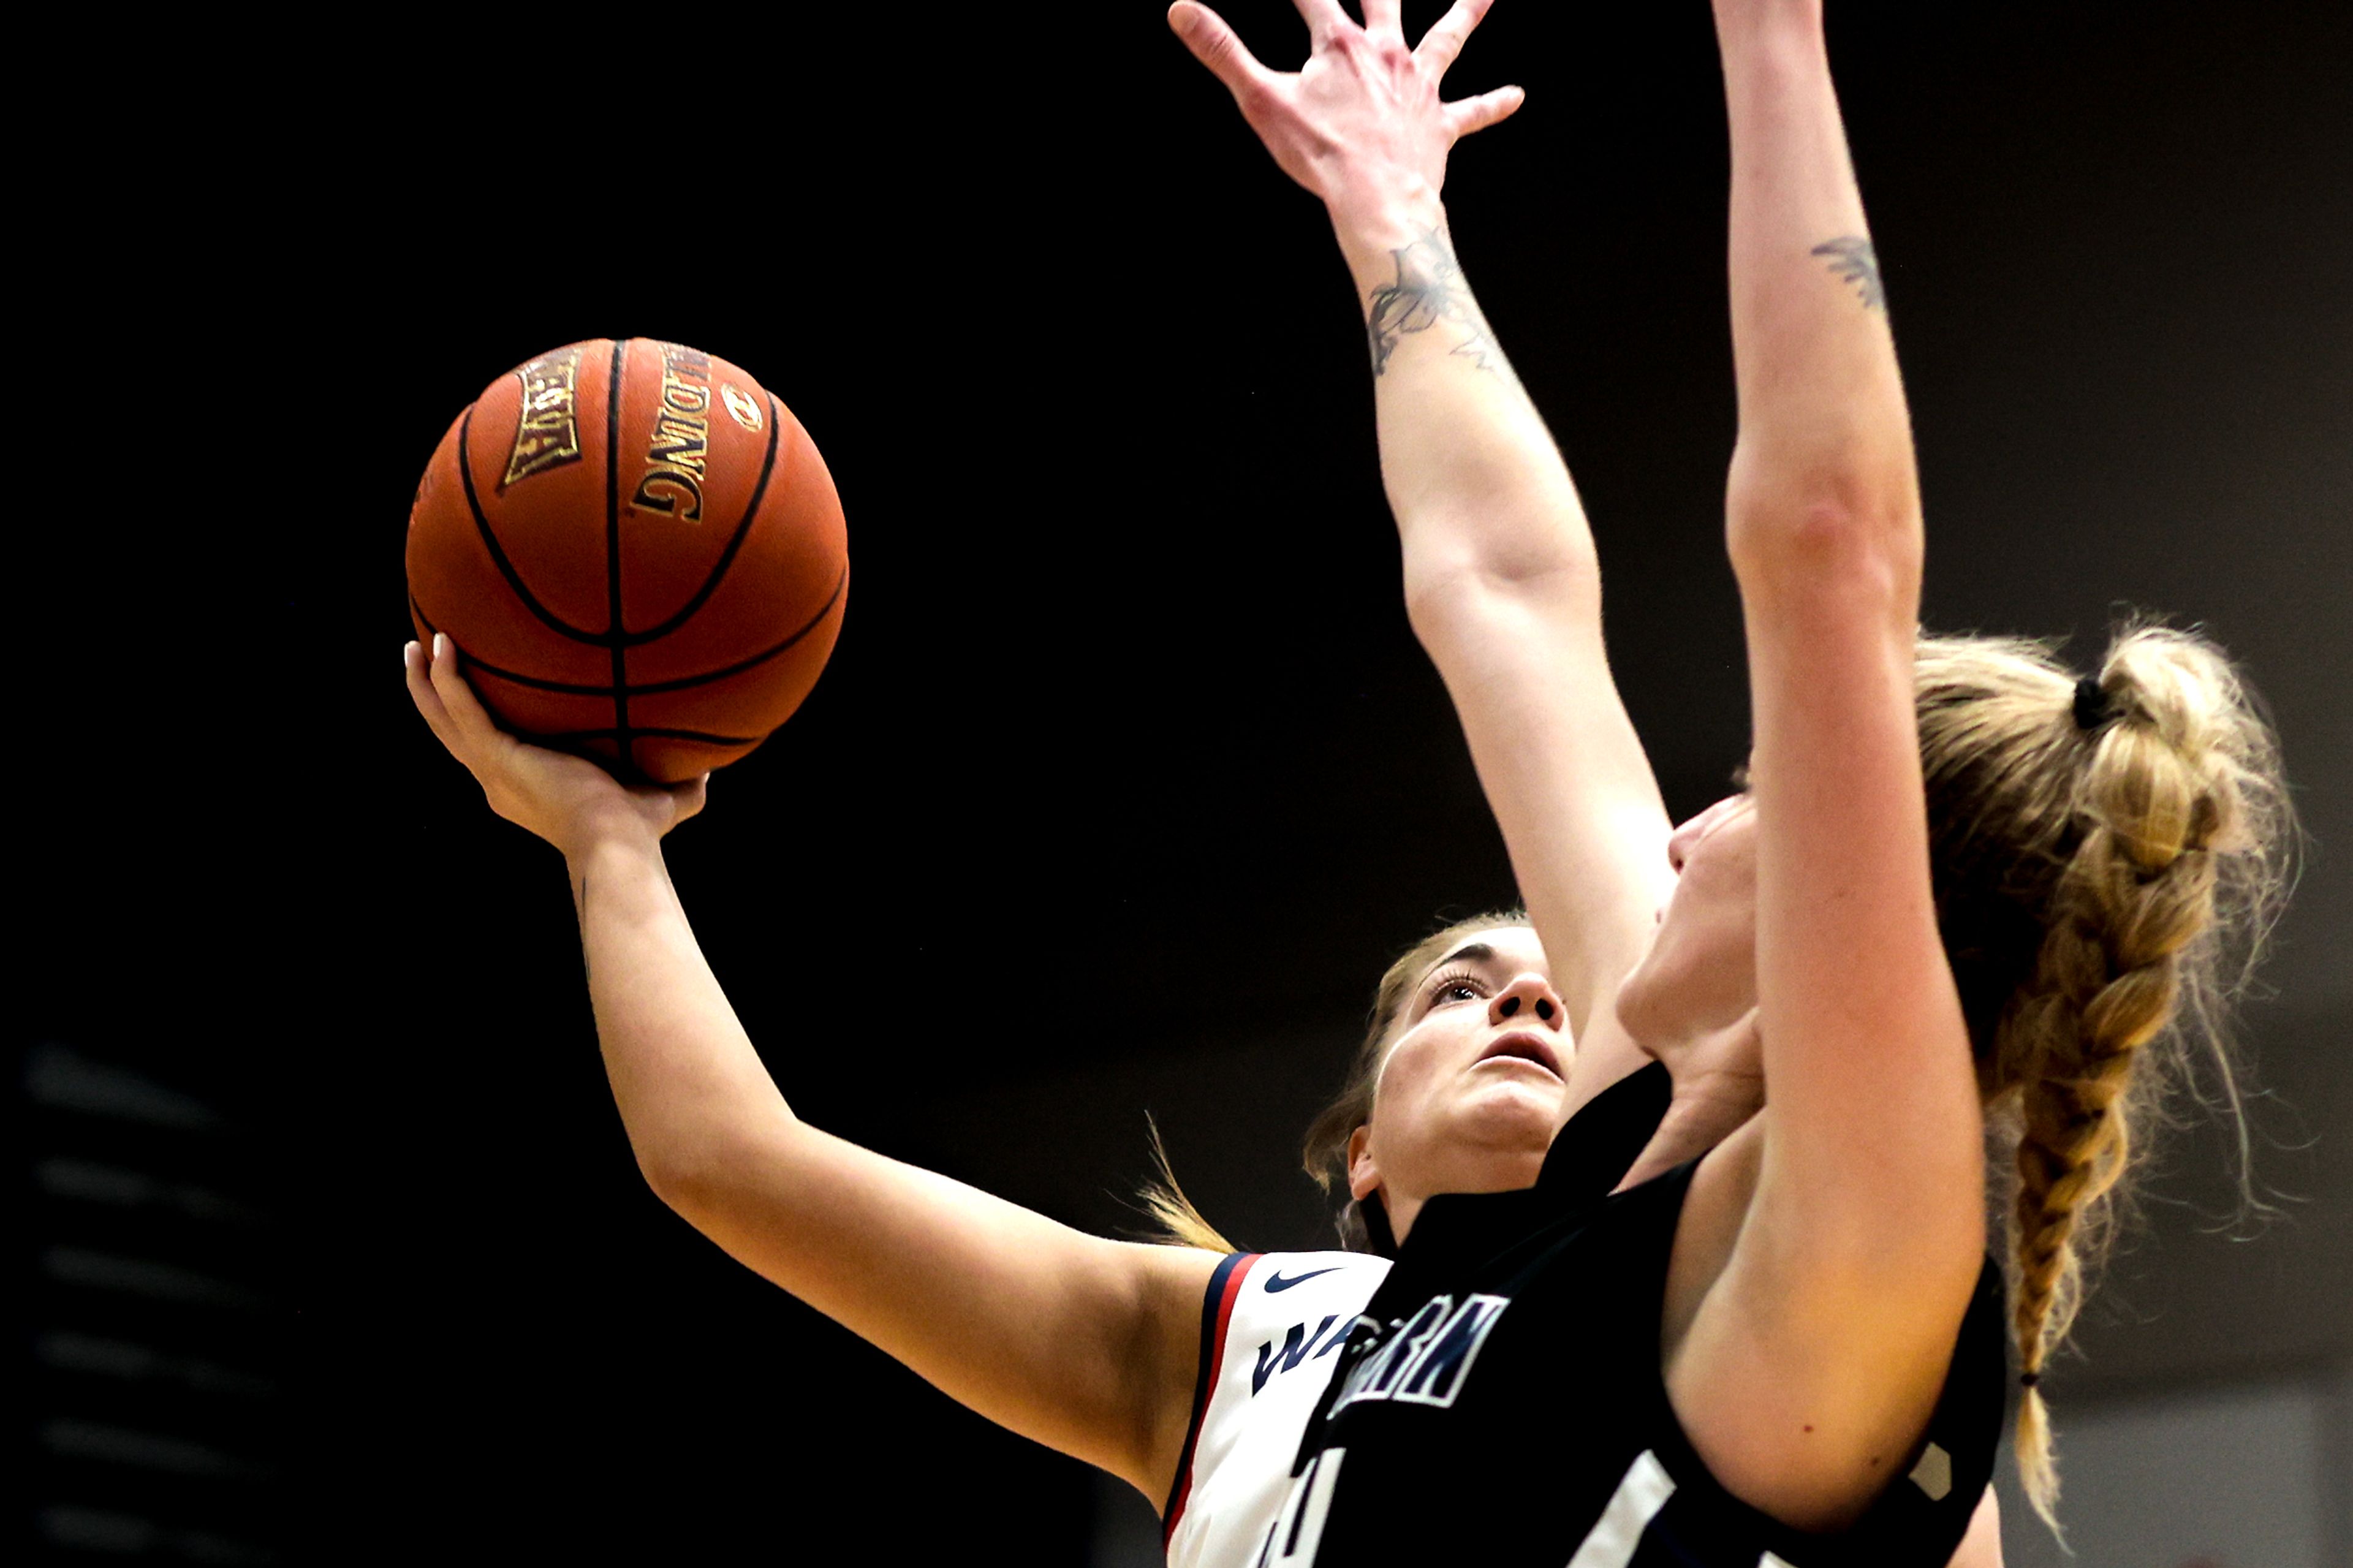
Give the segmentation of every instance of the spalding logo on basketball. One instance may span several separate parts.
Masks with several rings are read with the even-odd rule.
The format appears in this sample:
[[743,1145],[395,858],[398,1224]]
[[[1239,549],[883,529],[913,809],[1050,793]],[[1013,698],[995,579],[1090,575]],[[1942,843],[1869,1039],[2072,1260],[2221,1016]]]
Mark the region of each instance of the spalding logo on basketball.
[[596,757],[623,777],[676,784],[746,754],[794,712],[814,685],[839,633],[848,586],[846,536],[839,501],[823,460],[794,416],[740,369],[691,348],[647,340],[595,341],[555,349],[500,379],[459,416],[433,456],[411,511],[406,554],[411,612],[420,637],[446,631],[460,649],[475,691],[508,728],[540,742]]

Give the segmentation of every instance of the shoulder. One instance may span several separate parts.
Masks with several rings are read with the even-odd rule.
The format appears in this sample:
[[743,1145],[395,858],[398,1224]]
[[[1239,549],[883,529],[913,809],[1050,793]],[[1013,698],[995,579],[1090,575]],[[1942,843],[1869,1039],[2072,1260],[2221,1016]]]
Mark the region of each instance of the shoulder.
[[1370,1254],[1336,1250],[1311,1252],[1284,1252],[1246,1255],[1250,1260],[1245,1279],[1248,1289],[1262,1296],[1281,1296],[1304,1289],[1323,1280],[1322,1290],[1352,1290],[1363,1285],[1378,1283],[1389,1272],[1389,1261]]
[[1261,1325],[1311,1321],[1320,1313],[1336,1311],[1353,1319],[1389,1271],[1388,1261],[1372,1255],[1343,1251],[1238,1253],[1219,1263],[1204,1282],[1202,1331],[1205,1346],[1219,1345],[1232,1331],[1253,1330]]
[[1201,1302],[1198,1403],[1234,1395],[1255,1402],[1271,1382],[1293,1383],[1284,1375],[1310,1363],[1328,1366],[1330,1352],[1337,1350],[1390,1269],[1387,1259],[1349,1252],[1238,1254],[1220,1264],[1208,1284]]
[[1388,1260],[1366,1254],[1331,1251],[1232,1255],[1219,1263],[1200,1299],[1198,1379],[1173,1488],[1164,1515],[1168,1561],[1182,1565],[1241,1561],[1256,1556],[1285,1493],[1301,1432],[1339,1358],[1336,1352],[1390,1268]]

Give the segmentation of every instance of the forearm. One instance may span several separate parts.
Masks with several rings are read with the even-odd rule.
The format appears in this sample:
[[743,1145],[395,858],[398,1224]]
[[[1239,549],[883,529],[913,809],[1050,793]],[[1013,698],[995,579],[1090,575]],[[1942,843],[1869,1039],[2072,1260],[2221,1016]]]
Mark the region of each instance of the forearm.
[[1598,584],[1590,531],[1562,458],[1495,339],[1460,266],[1443,209],[1435,201],[1395,203],[1367,216],[1334,215],[1335,228],[1354,281],[1373,373],[1383,484],[1400,533],[1408,602],[1424,633],[1443,636],[1446,618],[1464,594],[1502,592],[1543,597],[1560,614],[1589,616],[1598,630]]
[[1313,7],[1311,57],[1298,74],[1268,71],[1210,10],[1180,2],[1170,23],[1226,88],[1280,168],[1323,203],[1352,275],[1374,373],[1383,480],[1401,536],[1407,605],[1416,632],[1447,683],[1530,910],[1580,1037],[1580,1065],[1611,1055],[1585,1049],[1586,1034],[1648,929],[1666,877],[1664,807],[1603,658],[1598,570],[1590,531],[1558,451],[1494,341],[1457,264],[1440,197],[1450,150],[1463,137],[1508,117],[1523,98],[1514,87],[1445,102],[1440,81],[1486,11],[1485,0],[1459,0],[1408,52],[1392,9],[1370,8],[1360,29],[1335,6]]
[[1718,0],[1716,9],[1732,143],[1729,277],[1739,409],[1739,434],[1729,495],[1736,566],[1742,563],[1745,543],[1770,542],[1777,523],[1858,515],[1904,533],[1916,531],[1916,483],[1908,422],[1882,289],[1828,67],[1818,4],[1811,0]]
[[468,687],[446,637],[437,637],[429,666],[415,643],[403,650],[408,687],[422,717],[481,784],[492,808],[565,852],[577,909],[596,1020],[614,1092],[641,1168],[658,1194],[729,1255],[865,1338],[986,1416],[1124,1476],[1155,1496],[1168,1487],[1183,1441],[1195,1377],[1199,1300],[1216,1259],[1205,1252],[1103,1241],[826,1134],[793,1117],[749,1043],[696,943],[659,857],[660,835],[702,808],[704,786],[626,790],[593,762],[530,746],[500,731]]
[[650,837],[619,834],[569,858],[598,1031],[613,1089],[640,1165],[659,1196],[730,1256],[849,1328],[986,1417],[1160,1492],[1170,1483],[1189,1407],[1200,1295],[1216,1259],[1208,1253],[1114,1243],[1084,1235],[961,1184],[848,1143],[795,1119],[745,1036],[701,952]]
[[794,1118],[744,1031],[698,946],[651,834],[619,832],[598,837],[567,858],[596,1021],[610,1082],[640,1167],[659,1193],[673,1203],[709,1170],[755,1138],[792,1125]]
[[1400,533],[1409,616],[1451,695],[1492,811],[1510,850],[1518,885],[1580,1032],[1646,938],[1658,897],[1665,817],[1640,745],[1618,699],[1603,651],[1599,571],[1590,530],[1564,463],[1543,422],[1504,356],[1454,258],[1442,209],[1398,202],[1356,219],[1335,206],[1333,218],[1366,315],[1385,485]]

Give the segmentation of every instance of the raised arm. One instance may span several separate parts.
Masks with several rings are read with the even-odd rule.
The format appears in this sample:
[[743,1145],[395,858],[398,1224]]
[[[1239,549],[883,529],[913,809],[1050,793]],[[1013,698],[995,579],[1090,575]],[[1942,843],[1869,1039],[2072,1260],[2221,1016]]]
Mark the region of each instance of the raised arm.
[[[731,1255],[881,1349],[965,1405],[1003,1426],[1125,1478],[1157,1503],[1173,1481],[1195,1379],[1201,1296],[1217,1258],[1208,1252],[1107,1241],[832,1137],[796,1118],[749,1042],[697,944],[661,861],[660,837],[702,805],[703,785],[627,792],[594,763],[523,744],[498,731],[468,688],[446,637],[429,659],[412,642],[405,654],[410,694],[437,735],[481,783],[493,808],[564,851],[578,910],[597,1030],[613,1089],[641,1171],[662,1200]],[[913,994],[884,1000],[887,1026],[921,1049],[941,1024]]]
[[1514,87],[1450,104],[1440,100],[1440,80],[1489,7],[1489,0],[1461,0],[1410,49],[1399,31],[1397,0],[1366,0],[1359,28],[1335,0],[1295,0],[1312,32],[1312,56],[1298,74],[1268,71],[1212,12],[1187,0],[1171,8],[1170,24],[1222,82],[1282,170],[1324,202],[1366,320],[1384,483],[1401,536],[1407,603],[1414,628],[1447,683],[1580,1046],[1573,1099],[1580,1101],[1641,1060],[1607,1005],[1617,983],[1641,952],[1670,879],[1664,848],[1669,825],[1651,772],[1615,689],[1602,645],[1599,578],[1592,534],[1560,454],[1495,341],[1459,266],[1440,194],[1452,142],[1512,113],[1522,99]]
[[1913,452],[1882,289],[1829,73],[1818,0],[1719,0],[1715,7],[1732,134],[1731,290],[1740,427],[1727,496],[1727,542],[1743,598],[1753,700],[1757,994],[1767,1102],[1748,1207],[1725,1266],[1668,1371],[1694,1443],[1726,1485],[1795,1522],[1834,1523],[1886,1480],[1885,1464],[1917,1438],[1934,1405],[1983,1254],[1981,1121],[1969,1048],[1934,910],[1912,679],[1923,537]]

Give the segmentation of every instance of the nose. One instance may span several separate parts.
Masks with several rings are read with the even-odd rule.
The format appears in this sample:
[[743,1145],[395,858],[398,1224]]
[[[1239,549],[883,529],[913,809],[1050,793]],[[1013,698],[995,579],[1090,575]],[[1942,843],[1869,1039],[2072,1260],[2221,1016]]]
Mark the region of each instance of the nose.
[[1672,868],[1678,876],[1682,873],[1695,846],[1718,821],[1728,815],[1738,804],[1742,797],[1736,795],[1718,801],[1677,826],[1668,839],[1667,851]]
[[1541,1024],[1557,1031],[1565,1026],[1565,1008],[1559,998],[1543,977],[1531,972],[1522,973],[1494,995],[1490,1004],[1490,1024],[1498,1024],[1520,1016],[1524,1012],[1530,1015]]
[[1704,834],[1708,822],[1716,815],[1711,811],[1691,818],[1675,829],[1670,837],[1667,847],[1668,858],[1674,873],[1680,876],[1690,858],[1694,847]]

